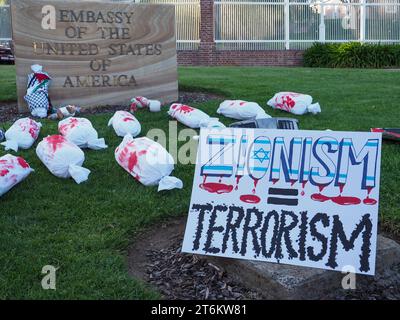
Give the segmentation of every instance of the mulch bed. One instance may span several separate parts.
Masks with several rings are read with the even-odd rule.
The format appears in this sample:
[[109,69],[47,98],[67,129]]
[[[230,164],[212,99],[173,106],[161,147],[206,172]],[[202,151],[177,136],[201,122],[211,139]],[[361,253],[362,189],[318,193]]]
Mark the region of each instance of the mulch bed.
[[[198,256],[190,255],[181,253],[181,248],[182,240],[176,242],[166,249],[156,250],[149,250],[147,254],[150,261],[147,266],[146,271],[149,283],[158,288],[158,289],[166,299],[190,299],[201,300],[205,299],[214,300],[227,300],[263,299],[262,294],[253,290],[244,287],[232,280],[230,276],[220,267]],[[396,300],[400,299],[400,265],[396,265],[381,275],[361,281],[356,281],[356,290],[339,290],[320,298],[326,300]]]
[[[181,253],[181,249],[185,227],[186,217],[181,217],[147,230],[135,238],[134,244],[129,248],[128,259],[129,273],[136,278],[140,278],[154,287],[161,293],[164,299],[171,300],[179,299],[212,300],[216,299],[221,300],[232,299],[230,300],[263,299],[263,292],[258,291],[254,288],[245,287],[242,283],[238,283],[232,275],[228,273],[213,259],[208,259],[204,256]],[[356,290],[336,290],[320,298],[324,300],[400,300],[400,265],[396,265],[374,277],[356,277]]]
[[324,298],[326,299],[337,300],[400,300],[400,265],[394,265],[383,273],[374,277],[369,277],[362,280],[364,281],[356,281],[356,289],[352,290],[342,290],[331,294]]
[[18,119],[24,117],[26,117],[30,115],[29,113],[20,113],[18,110],[17,104],[14,102],[0,102],[0,126],[1,128],[1,124],[7,121],[11,121],[13,122]]
[[[0,102],[0,125],[5,122],[9,121],[13,122],[23,117],[28,117],[31,115],[27,112],[23,113],[18,112],[17,102]],[[196,103],[202,103],[207,102],[213,100],[219,100],[224,98],[218,95],[194,92],[180,92],[178,101],[177,102],[185,104]],[[115,106],[107,106],[86,108],[81,110],[81,115],[90,114],[108,113],[112,113],[119,110],[128,110],[130,106],[124,105],[119,105]]]
[[156,250],[149,250],[147,254],[150,261],[147,266],[146,271],[149,283],[157,287],[162,294],[167,299],[193,299],[200,300],[204,299],[215,300],[231,300],[260,299],[261,295],[258,293],[245,288],[234,282],[221,267],[217,266],[198,256],[181,253],[181,249],[182,239],[179,239],[166,249]]

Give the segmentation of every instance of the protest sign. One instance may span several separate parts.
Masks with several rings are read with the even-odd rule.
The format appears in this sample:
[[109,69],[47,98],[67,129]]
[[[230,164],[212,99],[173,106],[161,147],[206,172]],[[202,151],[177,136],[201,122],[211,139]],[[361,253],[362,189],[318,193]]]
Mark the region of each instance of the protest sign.
[[381,135],[373,133],[250,129],[202,129],[201,133],[190,208],[183,246],[183,252],[281,263],[341,271],[344,266],[353,266],[357,273],[373,275],[375,271],[375,262],[378,215],[381,148]]

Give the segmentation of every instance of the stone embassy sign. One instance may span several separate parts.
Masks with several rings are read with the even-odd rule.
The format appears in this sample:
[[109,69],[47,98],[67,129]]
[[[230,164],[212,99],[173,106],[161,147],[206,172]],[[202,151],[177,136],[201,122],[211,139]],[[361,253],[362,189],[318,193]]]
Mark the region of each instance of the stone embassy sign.
[[178,95],[174,6],[145,4],[74,1],[47,1],[13,0],[12,5],[12,22],[16,59],[18,102],[20,110],[26,110],[26,105],[23,97],[26,93],[27,75],[30,71],[30,66],[35,63],[43,65],[44,70],[53,78],[50,88],[50,95],[53,105],[67,104],[77,104],[83,106],[93,106],[127,104],[133,96],[141,95],[167,103],[176,100]]

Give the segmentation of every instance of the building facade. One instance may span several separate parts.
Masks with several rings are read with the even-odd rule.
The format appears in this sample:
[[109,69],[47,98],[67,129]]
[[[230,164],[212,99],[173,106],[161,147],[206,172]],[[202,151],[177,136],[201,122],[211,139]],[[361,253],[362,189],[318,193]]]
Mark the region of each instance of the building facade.
[[[176,13],[178,61],[180,65],[262,65],[293,66],[302,64],[302,51],[316,42],[342,42],[357,41],[365,43],[400,43],[400,0],[254,0],[131,0],[143,3],[166,3],[175,5]],[[0,41],[9,41],[11,37],[9,0],[0,0]]]

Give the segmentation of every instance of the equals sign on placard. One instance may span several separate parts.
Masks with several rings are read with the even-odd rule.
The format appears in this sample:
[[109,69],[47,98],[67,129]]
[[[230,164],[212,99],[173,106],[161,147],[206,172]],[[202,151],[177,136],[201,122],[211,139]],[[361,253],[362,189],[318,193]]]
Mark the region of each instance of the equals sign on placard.
[[278,205],[297,206],[298,204],[298,195],[299,191],[296,189],[271,188],[270,188],[268,192],[269,196],[267,202],[267,203],[273,205]]

